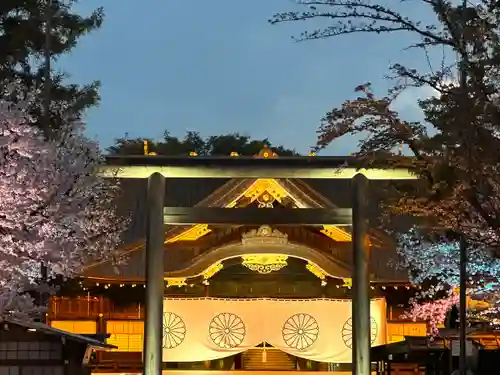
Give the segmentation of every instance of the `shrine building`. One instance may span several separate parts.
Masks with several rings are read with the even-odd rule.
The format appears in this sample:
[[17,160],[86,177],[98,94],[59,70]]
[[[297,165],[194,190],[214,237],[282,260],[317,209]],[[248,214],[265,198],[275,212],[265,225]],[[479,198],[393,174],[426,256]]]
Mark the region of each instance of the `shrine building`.
[[[164,258],[164,288],[162,340],[163,370],[190,373],[194,371],[324,371],[350,374],[353,342],[351,302],[353,265],[352,246],[352,229],[350,225],[221,225],[197,224],[193,225],[165,225]],[[123,215],[130,215],[131,221],[124,238],[123,250],[127,262],[121,265],[105,262],[88,265],[77,283],[52,299],[46,319],[52,327],[78,334],[108,334],[107,343],[117,348],[110,351],[99,353],[91,360],[94,373],[137,374],[143,371],[143,355],[146,279],[145,239],[147,216],[147,178],[122,179],[122,193],[118,206]],[[351,207],[351,181],[347,179],[253,178],[216,179],[212,178],[179,178],[166,180],[165,207],[252,208],[287,212],[291,209],[339,209]],[[405,336],[426,336],[426,322],[401,321],[399,317],[419,287],[408,283],[407,271],[396,268],[397,258],[393,239],[377,227],[378,206],[386,181],[370,181],[369,200],[370,228],[368,232],[370,299],[370,329],[366,334],[373,346],[403,341]],[[410,367],[393,370],[392,375],[416,373]],[[279,157],[264,150],[258,157]]]

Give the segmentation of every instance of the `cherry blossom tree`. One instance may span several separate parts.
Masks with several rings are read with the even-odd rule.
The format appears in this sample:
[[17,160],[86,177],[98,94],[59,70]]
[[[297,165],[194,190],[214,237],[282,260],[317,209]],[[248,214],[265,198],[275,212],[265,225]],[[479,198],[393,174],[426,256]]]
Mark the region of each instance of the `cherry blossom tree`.
[[[478,312],[476,317],[496,321],[499,302],[495,296],[498,291],[500,264],[496,257],[500,228],[496,223],[496,218],[500,216],[500,182],[499,165],[495,155],[500,145],[495,128],[476,119],[473,138],[478,142],[473,145],[466,135],[470,130],[467,125],[461,130],[460,112],[453,93],[434,97],[421,103],[429,123],[407,122],[391,107],[393,97],[376,98],[368,85],[361,85],[356,90],[362,94],[357,99],[347,101],[340,107],[328,112],[320,126],[318,148],[322,148],[337,138],[349,134],[361,134],[365,136],[360,143],[360,151],[355,155],[361,166],[405,167],[413,171],[421,179],[412,182],[391,184],[385,192],[381,204],[385,228],[391,229],[399,240],[398,244],[402,266],[409,270],[412,281],[417,284],[428,282],[436,283],[440,298],[430,289],[428,294],[412,301],[408,318],[428,320],[433,334],[446,315],[444,311],[455,305],[458,299],[451,291],[458,285],[459,259],[459,248],[458,243],[439,234],[445,232],[459,233],[467,239],[468,251],[469,297],[486,299],[491,303],[489,307]],[[406,232],[407,227],[394,229],[393,224],[408,216],[423,229]],[[411,156],[402,155],[397,151],[402,143]],[[421,235],[424,231],[434,236]],[[476,150],[482,150],[480,156]]]
[[436,300],[423,302],[415,299],[411,301],[411,309],[403,314],[402,314],[401,318],[405,319],[409,319],[413,321],[424,321],[428,322],[429,332],[433,337],[439,333],[439,327],[443,324],[452,308],[459,303],[459,295],[456,293],[451,293],[447,296]]
[[[438,236],[434,235],[432,239],[425,237],[416,227],[398,236],[397,249],[399,257],[398,266],[409,271],[409,280],[416,285],[427,285],[411,303],[411,309],[402,316],[413,320],[428,320],[431,333],[436,334],[439,325],[443,324],[452,307],[458,304],[459,300],[457,290],[460,279],[459,270],[460,246],[457,241],[451,240],[444,235]],[[497,324],[498,309],[500,305],[500,260],[488,249],[471,246],[468,253],[469,259],[467,266],[468,287],[466,292],[468,296],[468,315],[471,320],[489,321],[495,325]]]
[[[399,257],[398,267],[410,270],[409,274],[410,282],[416,285],[423,284],[432,280],[453,289],[459,286],[459,269],[460,247],[458,242],[447,238],[443,235],[427,238],[419,233],[418,228],[413,228],[406,233],[398,235],[397,249]],[[476,292],[487,292],[500,288],[500,260],[488,249],[469,246],[468,253],[470,260],[467,265],[467,275],[471,282],[476,284]]]
[[[426,231],[435,233],[433,241],[419,231],[404,233],[410,228],[404,228],[399,243],[402,265],[407,267],[414,282],[432,281],[436,287],[428,291],[426,298],[440,298],[436,301],[413,300],[410,317],[431,320],[431,329],[435,332],[438,322],[443,320],[447,310],[457,302],[457,296],[451,292],[458,283],[458,244],[438,235],[446,230],[465,237],[469,245],[469,295],[488,294],[494,297],[498,284],[498,263],[494,256],[499,246],[500,230],[500,165],[498,158],[500,147],[500,80],[500,10],[497,0],[481,0],[470,2],[443,0],[423,0],[396,2],[373,0],[297,0],[303,10],[279,13],[272,18],[271,23],[317,20],[324,21],[316,29],[304,31],[297,39],[301,41],[346,36],[357,33],[382,35],[386,38],[395,33],[409,34],[414,43],[408,47],[421,52],[425,65],[396,64],[391,67],[393,87],[385,96],[376,96],[368,83],[356,87],[357,96],[326,113],[318,130],[317,152],[344,136],[361,135],[359,150],[355,155],[361,166],[386,167],[406,167],[421,178],[418,182],[392,185],[382,203],[386,228],[404,216],[412,216]],[[432,89],[433,95],[419,102],[424,118],[422,122],[407,121],[393,108],[398,96],[410,87],[424,87]],[[496,301],[484,315],[496,311]],[[429,16],[422,19],[422,11],[427,11]]]
[[[317,152],[343,136],[362,135],[357,156],[360,162],[370,166],[408,167],[421,177],[421,183],[397,187],[398,192],[386,204],[392,213],[424,217],[433,225],[453,230],[468,237],[469,241],[486,241],[489,246],[497,246],[500,233],[500,179],[498,157],[500,149],[500,107],[499,103],[500,39],[500,13],[497,1],[485,0],[470,2],[464,7],[458,2],[443,0],[420,0],[387,5],[386,1],[346,0],[297,0],[298,4],[303,6],[303,11],[284,12],[274,16],[270,22],[279,23],[320,19],[328,22],[327,26],[304,32],[297,39],[304,40],[346,36],[357,33],[371,33],[388,37],[393,33],[407,33],[414,37],[415,44],[408,46],[421,51],[429,70],[398,64],[391,67],[394,86],[387,95],[376,97],[368,83],[356,87],[359,96],[334,108],[325,115],[318,130]],[[422,122],[405,121],[394,108],[394,103],[407,87],[430,87],[436,94],[419,103],[425,118]],[[412,10],[416,5],[429,12],[429,18],[425,20],[413,18]],[[435,56],[452,56],[451,60],[435,59]],[[457,71],[461,71],[463,79],[457,82]],[[411,159],[398,155],[401,149]]]
[[126,227],[128,219],[119,215],[114,204],[119,188],[118,182],[112,179],[103,179],[94,173],[101,160],[98,145],[84,137],[80,124],[68,125],[68,131],[58,139],[47,141],[32,123],[22,104],[15,106],[10,103],[0,101],[0,316],[15,312],[28,313],[34,311],[35,305],[27,292],[36,287],[42,264],[46,270],[49,278],[58,276],[72,277],[88,262],[117,257],[117,246]]

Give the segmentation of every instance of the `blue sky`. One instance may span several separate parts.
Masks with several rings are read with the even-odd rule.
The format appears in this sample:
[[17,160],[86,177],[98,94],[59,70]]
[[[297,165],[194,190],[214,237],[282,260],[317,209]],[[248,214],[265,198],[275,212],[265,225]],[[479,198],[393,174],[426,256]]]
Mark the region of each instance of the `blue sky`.
[[[315,131],[324,112],[353,96],[353,87],[370,80],[382,94],[389,85],[384,78],[391,63],[404,62],[423,67],[426,59],[419,52],[403,51],[409,40],[407,35],[379,36],[361,35],[298,43],[292,41],[291,36],[319,24],[315,22],[271,25],[267,21],[275,12],[302,9],[291,0],[148,0],[134,1],[112,0],[83,0],[75,8],[83,14],[100,5],[105,8],[106,18],[102,29],[84,38],[72,54],[64,57],[59,63],[70,75],[73,82],[87,82],[97,79],[102,81],[102,101],[100,106],[90,111],[86,119],[88,135],[99,140],[104,147],[127,132],[132,137],[161,137],[165,129],[179,136],[186,130],[195,130],[204,135],[238,132],[260,138],[267,137],[274,143],[306,152],[315,142]],[[406,117],[418,117],[414,96],[422,94],[411,92],[401,99],[398,108]],[[340,139],[327,150],[327,154],[347,154],[357,147],[354,139]],[[406,8],[416,18],[430,16],[411,2]]]

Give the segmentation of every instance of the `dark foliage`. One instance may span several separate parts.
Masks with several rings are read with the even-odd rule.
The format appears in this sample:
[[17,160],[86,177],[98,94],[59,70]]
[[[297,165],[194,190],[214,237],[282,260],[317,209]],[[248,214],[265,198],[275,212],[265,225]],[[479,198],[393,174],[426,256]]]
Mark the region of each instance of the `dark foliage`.
[[[428,61],[428,72],[399,64],[391,66],[394,87],[386,97],[375,97],[369,83],[356,87],[359,97],[345,102],[327,113],[319,127],[317,149],[322,149],[342,136],[361,133],[365,136],[359,145],[358,157],[369,166],[410,167],[421,179],[421,183],[406,185],[384,203],[390,213],[415,215],[431,219],[429,224],[466,234],[470,240],[497,246],[500,233],[500,158],[500,92],[500,8],[497,1],[489,0],[462,3],[449,0],[427,0],[401,1],[396,4],[374,0],[298,0],[304,7],[304,12],[286,12],[275,15],[270,22],[276,23],[317,19],[329,20],[330,26],[302,33],[297,40],[321,39],[359,33],[381,34],[387,39],[394,32],[411,33],[416,41],[411,47],[422,51],[422,57]],[[426,118],[424,123],[406,122],[391,106],[399,94],[410,86],[433,88],[435,95],[419,103]],[[459,58],[448,66],[442,59],[437,65],[429,57],[436,50]],[[413,17],[410,7],[417,5],[426,8],[431,16],[425,20]],[[401,156],[401,149],[411,158]]]
[[2,95],[12,94],[8,83],[21,83],[23,92],[15,92],[14,96],[23,98],[28,93],[37,93],[31,103],[30,110],[35,119],[35,125],[40,127],[48,135],[61,129],[67,121],[68,114],[78,120],[88,108],[97,104],[99,100],[98,89],[99,85],[97,81],[82,86],[66,82],[67,74],[55,70],[51,72],[50,89],[51,93],[50,124],[51,129],[47,129],[47,125],[43,120],[43,97],[45,93],[45,84],[44,73],[45,67],[44,52],[46,44],[46,31],[47,17],[51,18],[50,39],[50,55],[54,61],[63,55],[71,52],[76,46],[80,38],[99,28],[103,20],[103,8],[96,9],[91,15],[86,17],[76,14],[73,10],[75,0],[66,1],[52,0],[50,8],[48,0],[1,0],[0,5],[0,82],[6,82],[6,87],[2,88]]
[[[211,136],[203,138],[198,132],[188,131],[183,139],[173,136],[167,131],[162,140],[148,140],[148,151],[156,153],[160,155],[168,155],[172,156],[189,155],[192,151],[201,156],[229,156],[233,151],[241,155],[250,156],[257,155],[263,148],[270,147],[278,156],[293,156],[299,154],[293,150],[287,149],[282,146],[272,146],[268,139],[258,140],[254,140],[247,136],[236,133]],[[144,139],[130,139],[126,137],[117,139],[114,145],[108,148],[109,155],[144,155]]]

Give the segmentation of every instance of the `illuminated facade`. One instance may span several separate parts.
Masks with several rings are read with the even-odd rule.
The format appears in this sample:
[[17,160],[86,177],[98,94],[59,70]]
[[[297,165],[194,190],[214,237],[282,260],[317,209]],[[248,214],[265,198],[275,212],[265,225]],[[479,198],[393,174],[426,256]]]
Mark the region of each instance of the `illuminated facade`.
[[[351,232],[349,227],[328,225],[316,226],[274,226],[214,225],[166,226],[164,277],[166,285],[163,336],[164,368],[184,370],[309,370],[326,371],[349,370],[352,327],[350,307],[352,265]],[[141,370],[144,324],[145,243],[144,239],[146,179],[128,179],[123,181],[124,191],[120,208],[133,216],[123,249],[129,258],[122,267],[104,263],[90,265],[82,276],[79,291],[53,298],[48,318],[52,326],[76,333],[106,333],[110,335],[107,342],[119,348],[111,352],[100,353],[94,361],[96,372],[128,373]],[[180,179],[167,182],[167,206],[188,206],[238,208],[253,206],[265,209],[350,207],[348,180],[305,180],[295,179]],[[405,336],[426,336],[426,323],[402,322],[397,319],[407,301],[416,291],[416,287],[409,285],[405,272],[394,268],[395,253],[391,239],[381,232],[372,229],[369,234],[372,325],[369,333],[373,345],[401,341]],[[374,203],[372,216],[376,217],[377,211]]]

